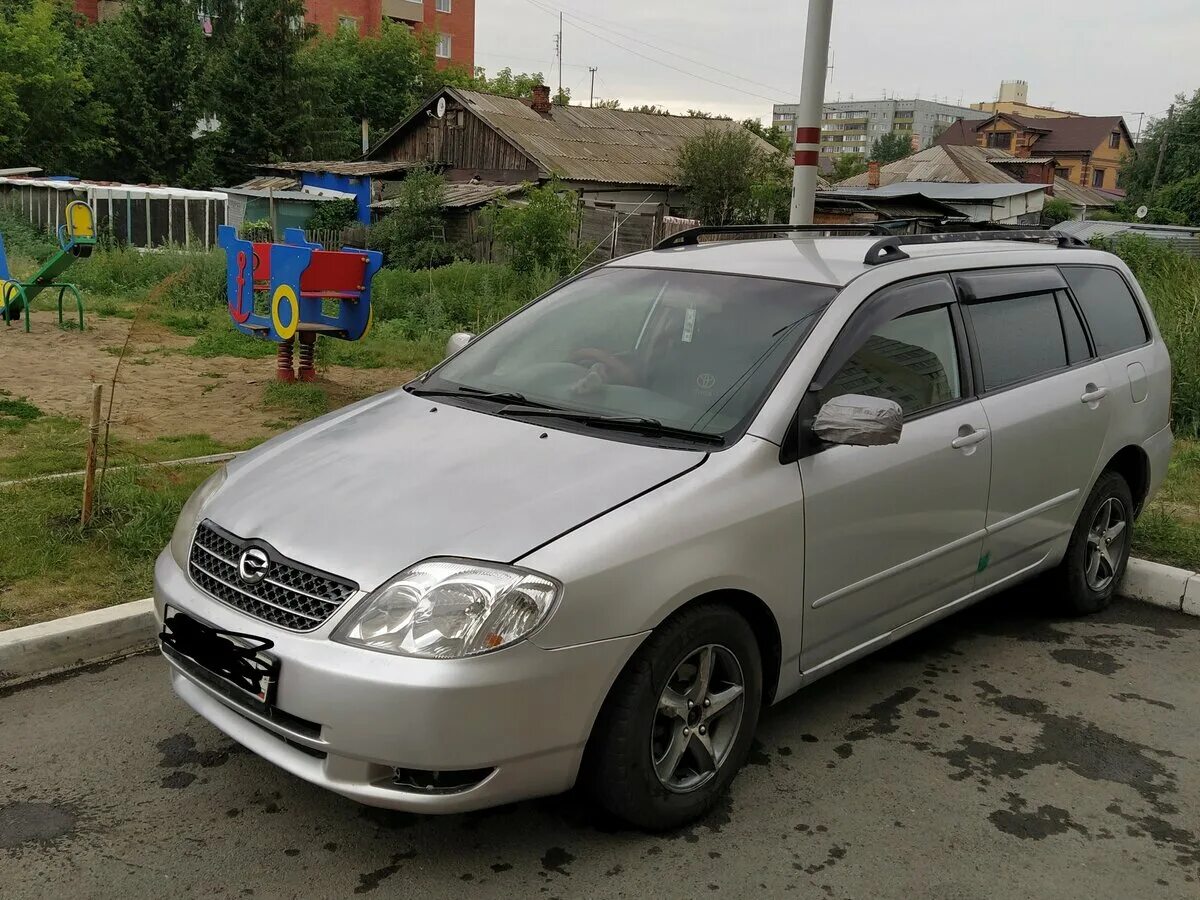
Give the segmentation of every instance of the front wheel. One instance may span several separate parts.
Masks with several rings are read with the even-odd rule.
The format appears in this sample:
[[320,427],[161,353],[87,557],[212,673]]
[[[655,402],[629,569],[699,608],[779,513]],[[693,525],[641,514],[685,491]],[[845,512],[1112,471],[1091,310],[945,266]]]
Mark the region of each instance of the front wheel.
[[1130,488],[1122,475],[1109,471],[1101,475],[1081,512],[1063,560],[1055,574],[1062,601],[1067,611],[1074,614],[1088,614],[1098,612],[1108,606],[1124,574],[1130,551],[1133,520],[1133,503]]
[[598,718],[588,750],[586,782],[599,805],[623,821],[650,831],[677,827],[708,812],[746,760],[759,715],[762,691],[762,663],[757,641],[746,619],[722,604],[704,604],[686,609],[660,626],[635,655],[616,682]]

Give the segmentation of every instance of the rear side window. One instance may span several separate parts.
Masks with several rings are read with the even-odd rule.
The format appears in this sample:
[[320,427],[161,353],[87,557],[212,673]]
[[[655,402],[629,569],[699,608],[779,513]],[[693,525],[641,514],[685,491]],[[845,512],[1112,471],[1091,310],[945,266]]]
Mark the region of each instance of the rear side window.
[[971,321],[978,349],[985,390],[993,390],[1067,366],[1067,352],[1054,292],[1047,292],[1012,298],[1004,298],[969,304],[964,307]]
[[1091,355],[1084,330],[1078,314],[1065,291],[1060,291],[1056,293],[1070,364],[1074,364],[1089,359]]
[[1135,299],[1121,275],[1114,270],[1096,267],[1062,267],[1062,272],[1079,303],[1090,328],[1098,354],[1103,356],[1142,345],[1148,340],[1148,333]]

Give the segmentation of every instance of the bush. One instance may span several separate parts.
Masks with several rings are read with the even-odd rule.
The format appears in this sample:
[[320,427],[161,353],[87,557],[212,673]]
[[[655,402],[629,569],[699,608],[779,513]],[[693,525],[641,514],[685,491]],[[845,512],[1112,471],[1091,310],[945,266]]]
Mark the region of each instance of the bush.
[[328,201],[318,204],[314,213],[308,222],[306,228],[313,230],[341,230],[355,224],[358,219],[358,208],[357,201],[348,198]]
[[1100,247],[1116,253],[1125,261],[1139,281],[1150,303],[1160,330],[1171,354],[1173,372],[1172,385],[1172,414],[1176,433],[1184,437],[1200,435],[1200,261],[1184,253],[1166,242],[1139,235],[1124,235],[1113,241],[1093,241]]
[[392,268],[417,269],[434,268],[446,265],[466,255],[466,247],[445,241],[442,201],[445,183],[443,178],[430,168],[417,168],[409,172],[401,184],[392,210],[372,226],[368,235],[368,246],[383,252],[386,266]]
[[1041,224],[1048,226],[1072,219],[1073,215],[1073,210],[1069,202],[1061,198],[1048,198],[1045,202],[1041,215]]
[[573,238],[579,223],[578,201],[574,194],[566,191],[559,182],[553,180],[540,187],[526,185],[524,202],[497,201],[490,207],[487,218],[494,229],[498,241],[507,253],[513,269],[523,275],[545,270],[566,274],[577,264],[579,255]]

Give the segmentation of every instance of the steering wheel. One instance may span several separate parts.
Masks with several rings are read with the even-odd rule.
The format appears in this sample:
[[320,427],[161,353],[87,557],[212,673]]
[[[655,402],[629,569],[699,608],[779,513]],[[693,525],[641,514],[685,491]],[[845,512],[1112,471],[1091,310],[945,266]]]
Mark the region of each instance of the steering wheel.
[[582,348],[571,353],[570,361],[582,365],[594,365],[598,363],[604,367],[604,382],[611,384],[620,384],[631,385],[636,383],[639,379],[631,366],[626,362],[609,351],[598,348]]

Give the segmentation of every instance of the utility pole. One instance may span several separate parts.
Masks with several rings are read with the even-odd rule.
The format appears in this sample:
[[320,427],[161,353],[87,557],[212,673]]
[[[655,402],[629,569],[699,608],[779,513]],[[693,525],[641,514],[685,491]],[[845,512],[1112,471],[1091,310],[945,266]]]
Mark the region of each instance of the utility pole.
[[802,74],[801,92],[797,109],[795,128],[793,185],[789,224],[812,224],[820,146],[821,121],[828,62],[833,0],[809,0]]
[[594,66],[588,66],[591,78],[591,83],[589,97],[589,107],[594,107],[594,93],[595,75],[598,68]]
[[563,90],[562,81],[563,51],[563,14],[560,10],[560,26],[558,36],[558,95],[561,99]]
[[1153,177],[1151,189],[1151,195],[1156,191],[1159,181],[1163,165],[1169,139],[1169,134],[1173,116],[1174,103],[1169,108],[1160,144],[1158,157]]

